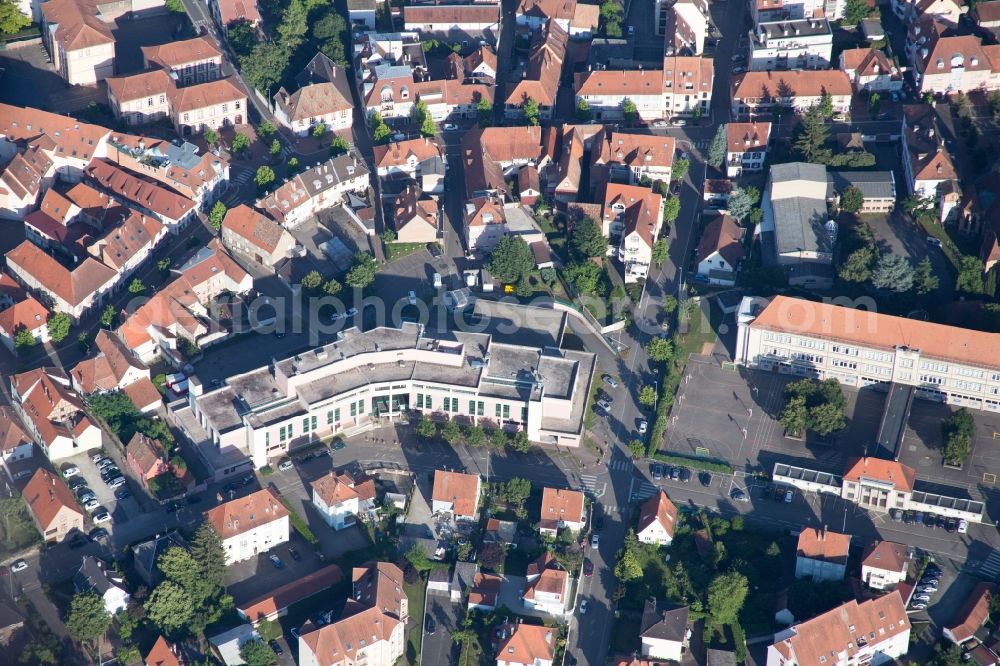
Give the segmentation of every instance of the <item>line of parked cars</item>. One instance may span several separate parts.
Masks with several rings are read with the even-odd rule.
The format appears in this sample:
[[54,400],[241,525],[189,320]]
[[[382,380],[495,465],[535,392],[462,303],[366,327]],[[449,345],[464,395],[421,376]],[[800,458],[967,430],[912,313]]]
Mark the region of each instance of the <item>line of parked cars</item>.
[[941,570],[936,564],[930,563],[925,569],[923,574],[915,589],[914,593],[911,597],[910,602],[910,609],[915,610],[925,610],[931,601],[932,597],[938,590],[938,586],[940,582]]
[[[112,521],[111,515],[99,502],[94,492],[88,487],[86,479],[82,476],[79,468],[74,465],[69,465],[61,469],[63,476],[67,479],[67,483],[84,509],[91,513],[93,522],[98,525]],[[93,455],[92,460],[98,469],[103,482],[114,491],[115,498],[119,500],[127,498],[130,494],[124,486],[126,481],[120,470],[112,460],[103,453]]]
[[908,524],[920,524],[930,528],[942,528],[949,532],[955,532],[963,534],[967,533],[968,529],[968,523],[965,519],[951,518],[935,514],[925,513],[918,511],[892,509],[889,514],[893,521]]

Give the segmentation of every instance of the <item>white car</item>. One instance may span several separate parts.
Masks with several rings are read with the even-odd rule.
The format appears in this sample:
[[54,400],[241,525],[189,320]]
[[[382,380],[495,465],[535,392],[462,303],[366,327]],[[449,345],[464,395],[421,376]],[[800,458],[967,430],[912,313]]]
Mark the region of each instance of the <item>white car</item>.
[[29,565],[24,559],[19,559],[13,563],[10,568],[10,571],[15,573],[27,569]]
[[103,453],[98,453],[92,456],[92,462],[96,464],[98,463],[106,457]]
[[968,529],[968,522],[964,519],[960,519],[957,528],[957,532],[962,534],[967,533]]
[[109,522],[111,522],[112,519],[110,515],[107,511],[103,511],[93,516],[93,520],[95,524],[99,524]]
[[69,478],[77,475],[81,472],[78,467],[74,465],[69,465],[62,470],[62,473],[65,478]]
[[278,465],[278,471],[286,471],[292,469],[294,466],[293,461],[287,460]]
[[686,126],[686,119],[676,118],[671,121],[671,125],[679,127]]
[[648,422],[644,419],[639,422],[638,427],[638,431],[640,434],[644,434],[647,432]]
[[443,125],[444,132],[445,131],[455,131],[459,129],[457,125],[451,123],[447,123]]
[[587,600],[582,600],[579,607],[579,611],[581,615],[586,614],[588,606],[588,604]]
[[599,535],[597,534],[593,534],[591,538],[591,543],[590,541],[591,548],[596,549],[599,547]]
[[415,291],[410,290],[408,294],[408,300],[410,305],[416,305],[417,299]]
[[95,498],[91,498],[84,503],[84,508],[88,511],[92,511],[100,506],[100,502]]
[[608,412],[610,412],[611,407],[610,403],[606,400],[602,400],[604,399],[598,401],[597,405],[604,410]]

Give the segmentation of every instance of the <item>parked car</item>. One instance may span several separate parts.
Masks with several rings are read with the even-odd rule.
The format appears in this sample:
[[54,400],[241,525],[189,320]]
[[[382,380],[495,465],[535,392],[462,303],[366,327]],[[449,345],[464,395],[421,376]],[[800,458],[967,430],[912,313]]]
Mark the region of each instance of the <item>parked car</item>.
[[120,488],[115,491],[114,495],[117,500],[123,500],[131,496],[130,491],[126,488]]
[[427,615],[425,621],[425,632],[429,634],[433,634],[436,630],[436,624],[432,616]]
[[592,534],[590,542],[591,548],[596,549],[599,547],[599,535],[597,534]]
[[638,430],[639,434],[644,434],[647,432],[648,424],[645,419],[640,419],[638,426]]
[[593,510],[593,529],[597,531],[603,530],[604,522],[603,512],[601,508],[601,505],[597,504]]
[[99,452],[93,455],[92,456],[92,462],[95,464],[99,463],[100,461],[106,457],[104,453],[103,452]]
[[86,486],[86,481],[82,476],[77,476],[70,479],[67,483],[68,487],[75,492],[79,488]]
[[62,469],[62,473],[65,478],[69,478],[80,474],[79,468],[75,465],[69,465]]
[[100,502],[95,497],[87,500],[83,505],[84,509],[88,511],[92,511],[100,506]]
[[789,503],[793,502],[792,501],[794,496],[794,492],[791,490],[789,490],[785,492],[784,502]]
[[691,476],[691,472],[686,468],[682,467],[680,470],[680,480],[685,483],[690,482]]
[[288,471],[294,467],[294,463],[290,460],[282,461],[278,466],[278,471]]
[[735,501],[741,503],[745,503],[749,502],[749,497],[745,491],[739,488],[734,488],[731,494],[731,498]]
[[593,564],[591,560],[588,559],[584,561],[583,568],[583,572],[585,576],[590,576],[593,574],[594,568]]
[[669,122],[662,120],[657,120],[652,123],[653,128],[665,128],[669,126]]
[[279,643],[275,639],[271,639],[268,643],[268,645],[275,654],[279,655],[283,654],[283,650]]
[[457,125],[450,123],[445,123],[443,126],[443,130],[446,131],[455,131],[459,129]]
[[670,479],[673,481],[678,481],[680,478],[680,469],[675,467],[670,469]]
[[269,559],[274,567],[279,570],[284,568],[284,564],[278,556],[274,554],[270,554]]
[[745,72],[745,67],[739,65],[732,68],[732,74],[736,75],[737,74],[741,74]]
[[597,404],[601,408],[606,411],[610,411],[611,407],[611,404],[606,400],[599,400]]
[[919,602],[911,602],[910,609],[915,610],[922,610],[927,608],[927,604]]
[[301,560],[301,556],[297,550],[293,546],[289,546],[288,551],[293,560],[297,561]]
[[932,236],[927,236],[926,239],[927,244],[938,248],[942,248],[942,243],[940,239]]
[[118,467],[112,464],[112,465],[102,468],[100,475],[103,481],[107,481],[108,479],[118,475],[120,471]]
[[100,524],[108,522],[111,522],[112,519],[110,514],[106,510],[98,513],[93,516],[93,520],[95,524]]
[[342,450],[346,448],[346,444],[343,440],[337,439],[332,445],[333,450]]
[[92,500],[96,500],[96,496],[93,492],[89,491],[78,496],[79,501],[84,504]]
[[957,529],[958,533],[962,533],[963,534],[967,533],[968,529],[968,523],[964,518],[958,521]]
[[586,614],[588,607],[588,603],[586,599],[585,599],[583,600],[582,600],[579,607],[579,611],[581,615]]
[[928,584],[926,585],[921,585],[916,588],[918,593],[931,594],[937,592],[939,588],[935,585]]
[[615,378],[608,374],[604,374],[602,377],[602,381],[607,385],[612,388],[618,388],[618,382]]
[[10,567],[10,572],[16,573],[24,570],[28,568],[28,563],[23,559],[17,559]]
[[912,599],[913,601],[922,602],[926,602],[930,601],[930,595],[922,593],[913,596]]
[[433,258],[437,258],[441,256],[441,249],[438,243],[428,243],[427,249]]
[[707,487],[711,484],[712,478],[710,472],[704,471],[699,474],[699,480],[702,486]]
[[96,465],[99,470],[103,470],[109,467],[114,465],[114,462],[110,458],[104,457],[98,461]]
[[108,481],[108,484],[111,489],[115,489],[118,488],[126,483],[126,479],[122,476],[118,476]]
[[108,533],[106,529],[102,527],[97,527],[90,531],[89,535],[90,539],[95,540],[99,540],[108,537]]
[[663,477],[663,466],[658,463],[654,463],[652,466],[651,472],[653,480],[661,480]]

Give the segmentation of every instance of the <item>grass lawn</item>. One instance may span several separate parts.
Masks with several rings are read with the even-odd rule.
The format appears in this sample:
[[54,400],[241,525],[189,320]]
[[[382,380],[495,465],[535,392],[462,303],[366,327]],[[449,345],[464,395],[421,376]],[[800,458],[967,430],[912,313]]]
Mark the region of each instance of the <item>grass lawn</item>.
[[415,665],[419,663],[422,637],[424,614],[424,601],[426,589],[426,579],[422,576],[420,581],[413,583],[404,583],[404,591],[407,595],[410,617],[414,623],[407,636],[406,656],[409,663]]
[[917,222],[925,232],[941,241],[942,245],[941,249],[951,265],[953,271],[957,274],[959,270],[960,261],[963,255],[978,256],[978,249],[970,242],[970,238],[956,232],[952,225],[942,225],[935,222],[933,218],[925,215],[917,217]]
[[687,333],[678,336],[675,354],[681,364],[685,363],[691,354],[700,354],[705,343],[715,343],[718,339],[716,331],[721,319],[721,312],[710,303],[708,303],[710,322],[704,317],[702,308],[696,308],[689,319]]
[[27,506],[22,497],[17,496],[12,498],[0,499],[0,555],[5,556],[12,555],[41,541],[41,536],[35,527],[28,512]]
[[385,245],[386,262],[390,263],[398,259],[409,255],[426,247],[425,243],[410,243],[392,242]]

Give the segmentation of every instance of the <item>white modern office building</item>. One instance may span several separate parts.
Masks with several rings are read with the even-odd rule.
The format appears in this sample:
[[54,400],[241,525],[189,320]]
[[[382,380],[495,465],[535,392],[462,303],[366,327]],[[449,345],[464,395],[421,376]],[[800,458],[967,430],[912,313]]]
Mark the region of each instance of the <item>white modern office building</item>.
[[829,22],[826,18],[811,18],[807,19],[762,22],[750,34],[749,40],[751,49],[749,64],[750,69],[755,71],[801,69],[825,69],[829,67],[832,54],[833,37]]

